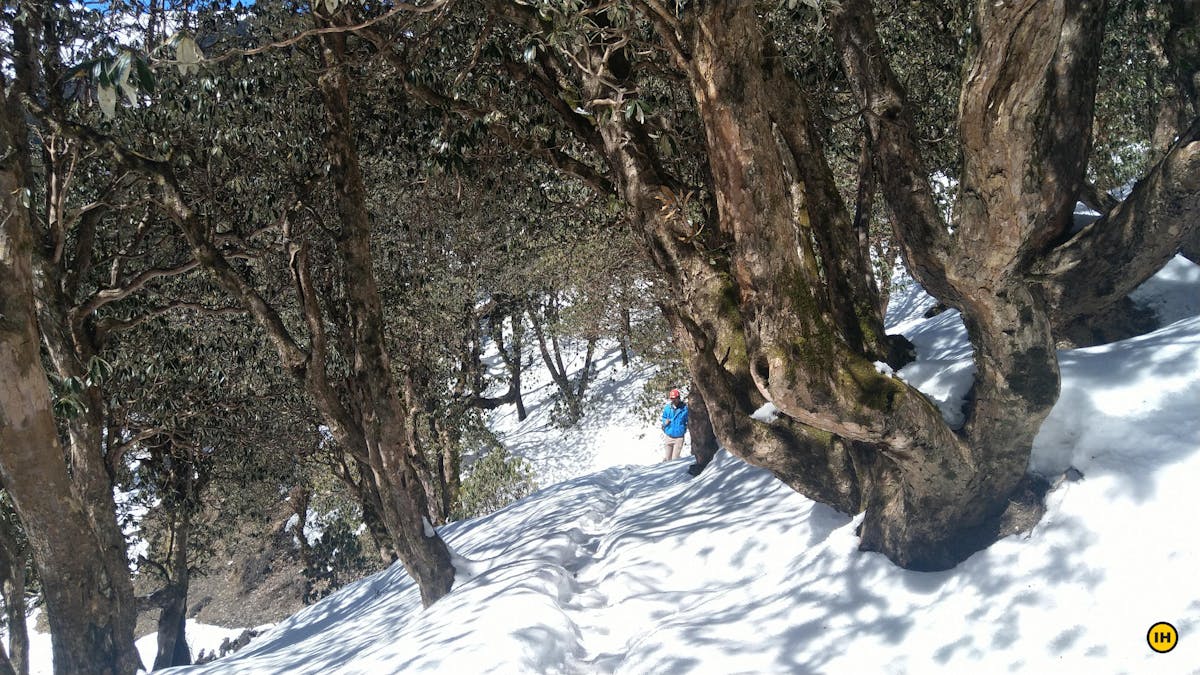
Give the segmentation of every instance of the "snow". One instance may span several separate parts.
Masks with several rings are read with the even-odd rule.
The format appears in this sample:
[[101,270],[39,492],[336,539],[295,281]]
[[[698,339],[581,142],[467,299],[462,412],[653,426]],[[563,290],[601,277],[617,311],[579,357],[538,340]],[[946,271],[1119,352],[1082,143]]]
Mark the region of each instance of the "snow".
[[[197,658],[201,650],[206,653],[218,653],[223,642],[232,642],[238,638],[245,629],[239,628],[227,628],[201,623],[188,619],[185,633],[193,659]],[[153,633],[142,637],[136,641],[136,647],[144,664],[147,668],[153,664],[157,653],[157,635]],[[259,632],[265,632],[273,626],[268,624],[252,629]]]
[[957,310],[946,310],[928,319],[923,315],[937,303],[902,272],[893,282],[894,294],[886,318],[889,332],[904,334],[916,347],[918,359],[897,371],[896,375],[923,393],[937,405],[946,423],[954,428],[960,428],[964,420],[963,404],[974,379],[975,367],[972,358],[972,347],[967,339],[961,317]]
[[769,424],[774,422],[780,415],[780,409],[771,402],[767,402],[751,414],[751,418],[758,421]]
[[[653,369],[634,361],[628,367],[621,364],[619,347],[615,343],[602,342],[597,345],[595,361],[596,377],[588,389],[583,418],[576,425],[564,428],[562,420],[556,420],[553,402],[556,387],[539,356],[522,375],[523,396],[528,414],[527,420],[518,421],[515,406],[504,406],[491,412],[488,425],[509,451],[530,461],[534,468],[538,484],[544,486],[615,466],[656,463],[662,456],[661,433],[635,404],[644,385],[653,374]],[[582,367],[584,349],[577,345],[572,358],[565,358],[566,368],[573,373]],[[494,373],[503,372],[498,356],[488,353]],[[683,453],[690,454],[690,434]]]
[[[197,657],[201,649],[207,653],[218,653],[222,642],[226,640],[233,642],[245,629],[239,628],[225,628],[201,623],[188,619],[186,629],[187,639],[193,658]],[[51,675],[52,671],[51,650],[51,639],[49,634],[37,631],[35,627],[42,609],[39,607],[32,610],[28,619],[30,646],[30,675]],[[143,662],[147,667],[153,664],[157,651],[157,635],[152,633],[138,639],[135,645]],[[271,625],[255,627],[255,631],[264,632],[270,629]],[[7,633],[3,637],[7,649]]]
[[[921,573],[899,569],[879,554],[859,552],[855,529],[859,521],[794,493],[768,473],[722,452],[699,477],[689,478],[686,461],[608,467],[554,484],[492,515],[440,528],[454,552],[458,576],[453,592],[427,610],[400,564],[348,586],[298,613],[225,660],[172,673],[254,675],[423,672],[504,673],[1200,673],[1200,542],[1190,531],[1200,467],[1200,321],[1194,310],[1151,334],[1100,347],[1061,352],[1063,394],[1036,440],[1030,467],[1054,480],[1044,519],[1030,532],[1002,540],[946,572]],[[888,319],[918,345],[918,361],[897,373],[935,398],[950,419],[970,382],[970,350],[955,312],[920,318],[929,303],[914,286],[898,294]],[[614,422],[624,439],[592,422],[590,444],[569,457],[581,469],[647,456],[631,418]],[[1178,260],[1140,291],[1139,301],[1179,314],[1200,294],[1198,269]],[[1180,636],[1177,648],[1164,655],[1151,651],[1145,639],[1151,624],[1172,622]],[[637,375],[615,370],[607,385],[614,396]],[[523,432],[549,442],[554,432],[540,428]]]

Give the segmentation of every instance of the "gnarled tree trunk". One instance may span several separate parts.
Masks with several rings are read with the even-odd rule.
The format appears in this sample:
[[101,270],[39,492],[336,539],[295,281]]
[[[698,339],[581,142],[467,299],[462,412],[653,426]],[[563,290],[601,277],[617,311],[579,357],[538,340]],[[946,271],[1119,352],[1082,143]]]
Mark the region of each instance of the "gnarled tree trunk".
[[691,450],[695,462],[694,467],[689,467],[689,471],[698,474],[711,462],[719,448],[718,442],[714,433],[707,406],[699,391],[691,391],[688,397],[689,418],[688,423],[688,432],[690,436]]
[[111,556],[109,536],[96,528],[97,522],[71,479],[52,413],[48,382],[42,367],[33,301],[32,238],[27,208],[28,192],[17,157],[23,152],[22,134],[12,128],[25,120],[14,93],[5,91],[4,121],[0,125],[0,232],[0,470],[0,476],[25,527],[43,583],[52,637],[56,673],[105,673],[131,675],[142,665],[133,644],[134,607],[127,569],[113,571],[102,562]]
[[[896,233],[911,269],[934,295],[961,310],[977,355],[975,402],[962,429],[950,429],[926,397],[872,365],[888,353],[878,303],[850,217],[836,190],[802,93],[763,34],[752,3],[713,1],[691,8],[676,26],[659,21],[659,31],[678,40],[677,60],[686,72],[706,136],[719,236],[703,262],[678,242],[681,233],[640,207],[656,261],[678,287],[670,317],[693,338],[695,352],[688,364],[711,410],[716,435],[732,451],[771,470],[801,492],[849,512],[865,511],[860,544],[912,569],[945,569],[990,541],[1026,466],[1034,435],[1058,396],[1058,374],[1051,325],[1041,290],[1030,282],[1034,254],[1062,235],[1079,189],[1087,155],[1102,7],[1087,3],[980,3],[976,28],[980,45],[963,89],[962,118],[964,159],[962,219],[952,235],[942,222],[904,117],[902,93],[883,61],[867,3],[847,0],[833,14],[846,68],[866,113],[881,184],[901,222]],[[627,153],[616,166],[632,167],[649,188],[624,181],[626,198],[653,193],[653,166]],[[764,400],[783,413],[769,425],[744,419]],[[631,145],[614,136],[610,149]]]

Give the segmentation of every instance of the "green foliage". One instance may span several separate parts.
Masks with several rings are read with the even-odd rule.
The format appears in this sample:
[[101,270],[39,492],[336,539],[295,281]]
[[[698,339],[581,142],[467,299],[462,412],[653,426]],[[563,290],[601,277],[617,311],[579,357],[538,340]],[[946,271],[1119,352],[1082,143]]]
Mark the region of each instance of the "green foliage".
[[474,462],[463,482],[451,519],[460,520],[487,515],[531,494],[538,489],[532,466],[524,458],[512,456],[503,446],[496,446]]
[[307,605],[321,599],[348,583],[375,571],[377,567],[365,553],[361,536],[356,533],[358,519],[346,517],[341,511],[336,511],[321,521],[322,532],[315,542],[311,544],[309,560],[302,573],[305,579],[303,601]]
[[1094,146],[1089,167],[1089,177],[1103,190],[1116,190],[1143,174],[1153,158],[1152,142],[1160,110],[1156,103],[1165,99],[1171,78],[1163,44],[1170,4],[1151,0],[1108,3],[1109,25],[1105,33],[1102,48],[1093,133]]
[[662,411],[667,399],[667,394],[673,389],[679,389],[685,392],[690,388],[690,378],[682,363],[678,362],[669,362],[648,379],[637,399],[637,407],[640,411],[644,420],[658,428]]
[[87,407],[83,400],[87,389],[99,386],[112,375],[114,368],[109,362],[99,357],[93,357],[89,360],[84,376],[62,376],[52,372],[48,372],[53,400],[53,412],[58,419],[68,419],[79,416],[87,411]]

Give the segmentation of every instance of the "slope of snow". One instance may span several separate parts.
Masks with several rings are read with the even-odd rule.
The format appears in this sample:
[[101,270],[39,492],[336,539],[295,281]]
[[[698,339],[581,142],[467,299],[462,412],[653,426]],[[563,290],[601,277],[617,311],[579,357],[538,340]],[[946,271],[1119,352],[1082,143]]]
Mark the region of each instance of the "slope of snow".
[[[1184,673],[1200,671],[1200,541],[1191,535],[1189,517],[1200,469],[1200,319],[1191,315],[1149,335],[1087,350],[1062,352],[1063,396],[1038,438],[1030,467],[1052,475],[1071,465],[1083,478],[1062,482],[1047,498],[1048,513],[1031,533],[1005,539],[947,572],[919,573],[899,569],[877,554],[858,552],[854,519],[807,500],[762,471],[723,453],[696,479],[686,477],[686,460],[640,467],[615,467],[555,485],[488,517],[449,525],[441,533],[463,559],[455,592],[423,612],[415,589],[399,565],[353,585],[292,617],[239,654],[188,673],[595,672],[999,673],[1006,672]],[[907,326],[925,356],[945,362],[916,379],[935,383],[970,354],[946,315]],[[1145,641],[1150,625],[1170,621],[1180,632],[1178,647],[1166,655],[1152,652]],[[953,386],[944,387],[947,401],[958,395]]]
[[[401,565],[353,584],[282,622],[240,652],[218,662],[172,672],[196,674],[439,673],[1200,673],[1200,541],[1191,534],[1195,487],[1200,481],[1200,320],[1194,304],[1200,293],[1197,266],[1176,260],[1137,298],[1176,320],[1155,333],[1100,347],[1061,352],[1063,395],[1036,440],[1030,467],[1056,480],[1068,466],[1076,469],[1047,495],[1047,515],[1031,532],[1000,541],[947,572],[921,573],[900,570],[880,555],[858,551],[854,519],[806,499],[762,471],[722,452],[701,476],[688,478],[687,460],[644,466],[614,466],[553,485],[493,515],[449,525],[440,530],[458,557],[456,590],[427,611]],[[918,344],[919,361],[898,373],[937,399],[950,419],[970,382],[970,349],[955,313],[920,319],[929,302],[913,287],[898,296],[888,320]],[[632,415],[605,438],[598,420],[591,441],[558,446],[577,468],[657,455],[656,446],[642,450],[636,433],[653,433]],[[1179,631],[1178,647],[1165,655],[1149,650],[1146,631],[1158,621],[1171,622]],[[514,423],[505,433],[556,441],[546,403],[523,429]],[[603,368],[613,388],[637,379],[636,371]],[[615,401],[592,406],[598,412],[618,407]]]
[[[628,367],[621,364],[619,347],[611,343],[600,343],[594,360],[596,375],[587,392],[583,417],[577,424],[564,428],[563,420],[556,420],[553,401],[557,388],[539,357],[523,375],[523,396],[528,414],[527,420],[518,421],[515,406],[504,406],[490,412],[488,426],[512,454],[526,458],[531,463],[539,485],[545,486],[614,466],[655,463],[662,458],[660,432],[644,419],[634,403],[653,370],[634,360]],[[569,372],[575,373],[582,367],[583,356],[581,347],[565,364]]]

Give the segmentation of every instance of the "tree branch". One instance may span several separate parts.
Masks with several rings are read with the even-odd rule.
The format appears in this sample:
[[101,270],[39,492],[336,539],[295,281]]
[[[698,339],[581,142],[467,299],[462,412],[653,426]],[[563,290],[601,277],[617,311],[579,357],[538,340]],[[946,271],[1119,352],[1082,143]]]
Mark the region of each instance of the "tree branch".
[[[515,132],[509,125],[501,123],[491,111],[480,109],[462,100],[453,98],[407,77],[410,69],[407,61],[395,48],[393,41],[375,31],[365,29],[357,32],[373,44],[387,61],[396,67],[408,93],[428,106],[452,112],[468,120],[482,122],[495,137],[509,147],[532,156],[559,170],[576,176],[597,191],[607,194],[615,194],[615,189],[607,178],[598,171],[580,160],[557,148],[547,146]],[[563,119],[578,136],[578,120],[568,117]],[[586,134],[579,137],[582,142],[592,145],[592,140]],[[567,108],[569,114],[575,114]]]
[[1081,188],[1078,198],[1085,206],[1101,214],[1109,212],[1119,204],[1118,200],[1108,193],[1099,189],[1094,183],[1087,181]]
[[[304,31],[284,40],[248,49],[232,49],[211,58],[204,58],[200,63],[217,63],[234,57],[255,55],[290,46],[309,38],[334,33],[356,32],[370,27],[402,13],[423,14],[434,12],[449,4],[450,0],[435,0],[431,4],[423,6],[401,2],[394,3],[391,9],[380,15],[352,25],[330,25]],[[178,65],[183,63],[175,60],[162,59],[153,61],[155,66],[165,66]]]
[[131,329],[154,318],[165,315],[176,310],[188,310],[213,316],[246,314],[246,309],[239,307],[210,307],[200,303],[185,301],[175,301],[166,305],[153,308],[136,316],[125,319],[118,319],[111,317],[105,317],[96,323],[97,342],[103,344],[105,338],[113,333]]
[[869,130],[871,150],[881,188],[896,215],[896,238],[900,242],[909,268],[926,289],[940,298],[953,298],[954,292],[946,278],[950,240],[920,153],[904,90],[883,54],[869,0],[845,0],[830,10],[831,24],[846,73]]
[[186,203],[171,166],[165,162],[147,157],[124,147],[111,138],[85,126],[50,116],[32,97],[22,96],[23,102],[30,111],[40,117],[55,130],[87,143],[111,157],[122,168],[144,175],[158,188],[163,205],[187,240],[198,263],[214,276],[218,284],[253,315],[265,331],[278,352],[285,367],[294,372],[302,370],[307,362],[307,354],[293,338],[279,314],[253,286],[232,267],[227,257],[209,240],[206,227],[199,217]]
[[1196,119],[1148,175],[1135,185],[1130,195],[1115,208],[1087,226],[1064,244],[1044,256],[1034,267],[1035,279],[1042,284],[1056,326],[1063,326],[1078,318],[1092,314],[1121,299],[1161,268],[1183,246],[1200,236],[1200,219],[1194,215],[1200,211],[1200,119]]
[[118,287],[102,289],[94,294],[87,300],[72,310],[72,320],[90,315],[105,305],[121,300],[142,289],[151,282],[158,279],[186,274],[199,266],[199,262],[193,259],[173,267],[144,270],[126,283]]

